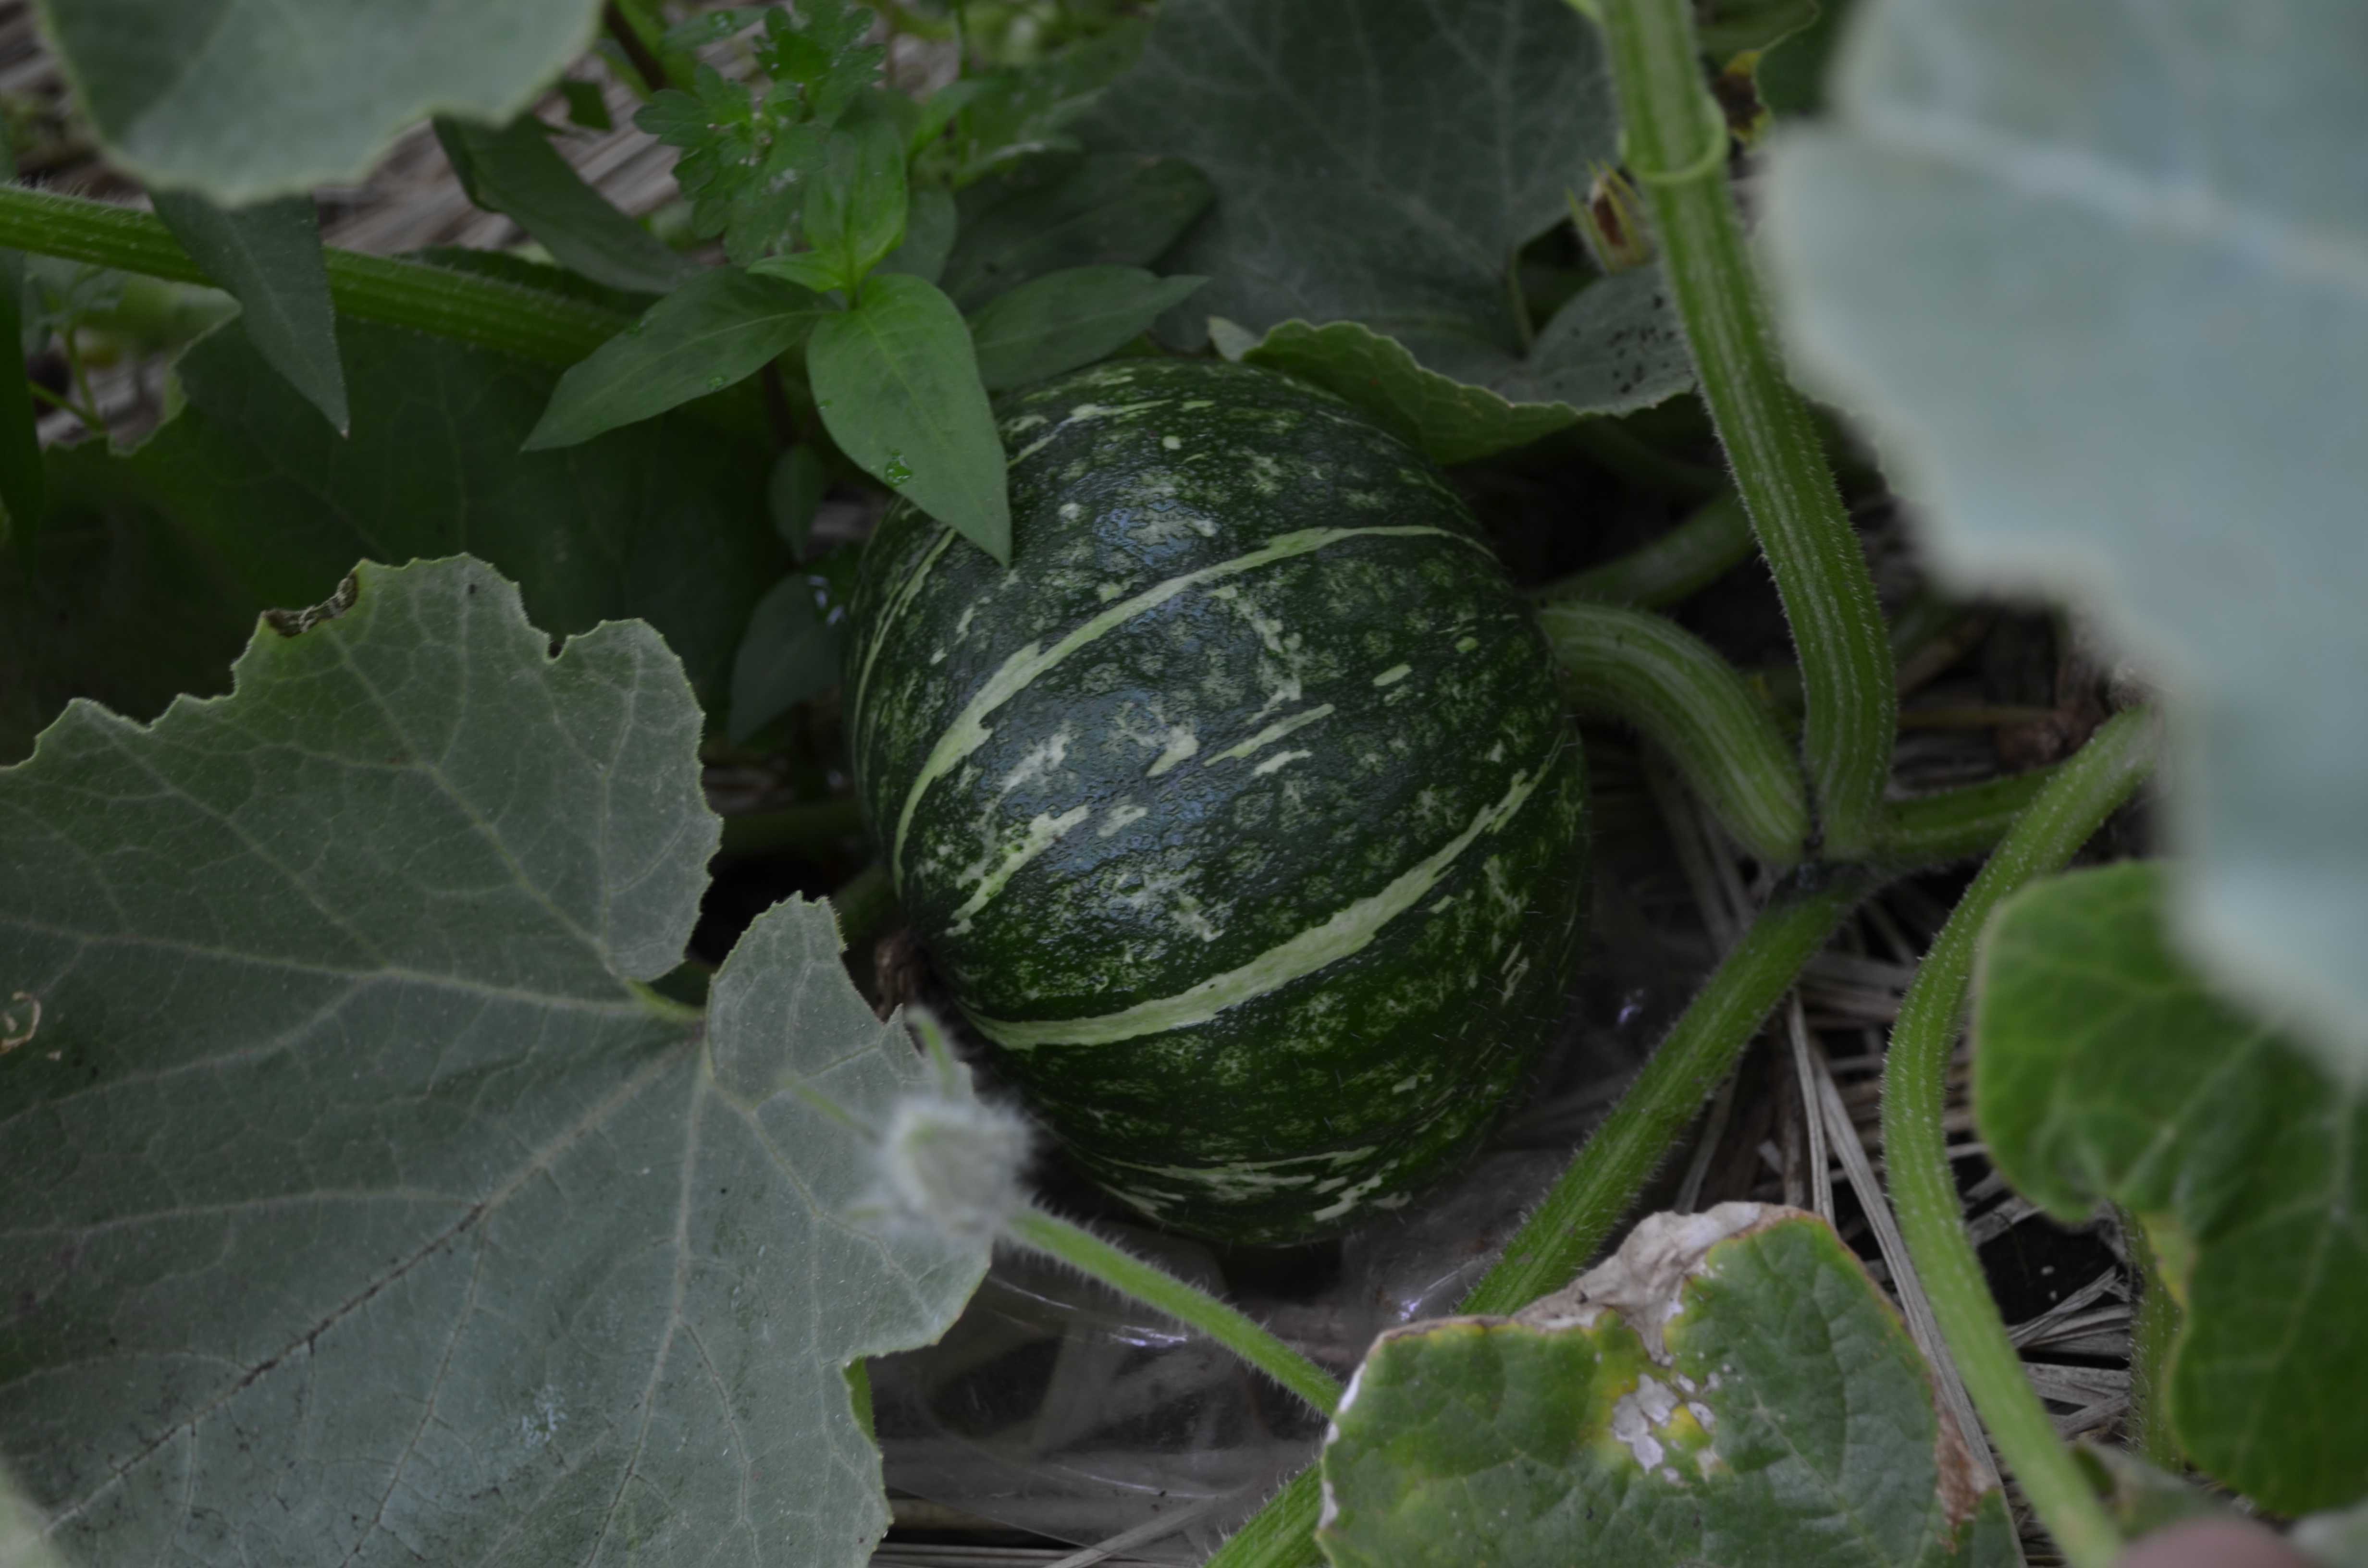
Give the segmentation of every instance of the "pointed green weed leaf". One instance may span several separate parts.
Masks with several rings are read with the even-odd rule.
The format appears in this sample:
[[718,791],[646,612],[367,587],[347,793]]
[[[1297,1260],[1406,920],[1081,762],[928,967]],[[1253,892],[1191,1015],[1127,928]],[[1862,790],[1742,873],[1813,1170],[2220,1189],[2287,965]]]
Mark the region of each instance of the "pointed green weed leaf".
[[1862,412],[1926,503],[1933,557],[1961,584],[2066,593],[2094,608],[2174,699],[2184,778],[2167,796],[2180,846],[2179,926],[2192,955],[2262,1006],[2294,1010],[2331,1070],[2368,1080],[2368,838],[2358,810],[2368,758],[2358,675],[2368,664],[2368,532],[2353,525],[2368,469],[2351,391],[2368,348],[2368,104],[2355,63],[2368,56],[2368,10],[2344,0],[2067,7],[2038,0],[1883,0],[1864,6],[1834,83],[1834,122],[1799,134],[1772,157],[1765,229],[1804,366],[1837,402]]
[[991,300],[970,315],[970,327],[983,382],[989,391],[1007,390],[1094,362],[1144,333],[1160,314],[1198,290],[1207,280],[1194,277],[1161,278],[1136,267],[1097,266],[1066,269],[1035,278]]
[[1616,117],[1597,31],[1563,0],[1480,0],[1448,7],[1422,0],[1306,0],[1282,6],[1254,0],[1167,0],[1138,65],[1103,97],[1084,123],[1089,146],[1182,158],[1202,170],[1216,186],[1215,206],[1164,265],[1212,278],[1178,343],[1197,347],[1201,316],[1219,314],[1259,333],[1284,320],[1356,320],[1406,345],[1421,364],[1478,381],[1517,356],[1521,342],[1506,286],[1516,250],[1567,217],[1566,190],[1592,163],[1618,164]]
[[695,268],[594,189],[552,145],[547,126],[529,113],[498,128],[440,115],[434,122],[436,134],[472,204],[512,218],[561,264],[609,287],[634,292],[662,293],[682,282]]
[[350,431],[348,403],[315,209],[311,196],[299,195],[229,211],[194,194],[159,191],[152,199],[157,214],[208,276],[241,303],[239,324],[262,356],[342,434]]
[[357,571],[336,600],[258,631],[229,698],[178,703],[148,728],[80,704],[0,783],[0,973],[43,1005],[36,1033],[0,1070],[0,1271],[13,1311],[0,1387],[0,1450],[70,1556],[92,1562],[216,1559],[283,1568],[345,1562],[860,1564],[886,1520],[875,1450],[857,1425],[841,1369],[851,1358],[924,1343],[943,1330],[982,1272],[985,1247],[864,1227],[857,1212],[876,1178],[868,1140],[801,1090],[866,1125],[937,1076],[896,1029],[877,1023],[845,975],[828,907],[792,900],[760,918],[717,976],[705,1022],[637,988],[681,958],[720,831],[700,793],[700,711],[674,656],[645,624],[609,623],[555,648],[501,576],[470,559]]
[[2368,1492],[2368,1337],[2358,1332],[2368,1274],[2368,1092],[2328,1080],[2287,1031],[2223,999],[2172,949],[2166,926],[2169,875],[2160,865],[2127,864],[2056,878],[2025,892],[1998,911],[1986,939],[1975,1013],[1976,1118],[1998,1166],[2024,1195],[2069,1221],[2110,1200],[2181,1235],[2194,1249],[2183,1283],[2187,1309],[2169,1378],[2169,1414],[2182,1446],[2198,1466],[2282,1514],[2347,1503]]
[[595,132],[607,132],[614,130],[614,122],[598,83],[593,81],[575,79],[563,79],[558,85],[567,108],[569,123]]
[[1211,202],[1212,188],[1206,177],[1182,160],[1109,153],[1041,157],[958,193],[959,233],[940,278],[945,290],[968,310],[1025,281],[1064,268],[1091,265],[1148,266],[1167,250]]
[[825,317],[815,328],[807,353],[808,372],[818,409],[832,438],[849,459],[1001,562],[1009,560],[1010,528],[1004,451],[978,371],[968,329],[951,301],[935,287],[909,275],[881,274],[867,281],[856,309]]
[[906,225],[907,200],[905,141],[897,126],[885,116],[869,115],[845,123],[832,133],[820,164],[808,180],[803,212],[804,233],[809,244],[835,267],[838,288],[851,290],[903,241]]
[[658,627],[701,690],[720,697],[746,614],[783,563],[763,500],[769,449],[761,433],[738,437],[687,412],[660,416],[557,452],[520,452],[558,378],[550,369],[403,331],[347,320],[341,327],[355,416],[351,438],[340,439],[266,366],[242,335],[215,333],[186,351],[177,366],[188,406],[122,462],[142,493],[182,532],[213,553],[256,600],[284,606],[324,597],[356,558],[474,552],[518,579],[535,622],[564,635],[615,618],[640,617]]
[[766,595],[751,616],[735,661],[731,697],[729,735],[734,744],[743,743],[781,712],[836,687],[846,635],[848,584],[824,570],[793,572]]
[[752,276],[784,280],[818,296],[840,293],[846,287],[837,260],[817,251],[801,251],[791,254],[769,256],[750,263],[746,270]]
[[195,188],[233,207],[329,184],[357,183],[390,142],[432,111],[501,123],[527,108],[591,42],[598,29],[601,0],[481,0],[435,9],[431,26],[415,6],[390,6],[378,0],[40,0],[39,9],[110,162],[155,188]]
[[723,267],[701,272],[651,307],[641,319],[562,375],[549,403],[522,446],[527,452],[572,447],[609,430],[634,424],[735,384],[804,338],[826,310],[811,290],[778,278]]
[[2019,1559],[1999,1494],[1975,1492],[1969,1456],[1935,1401],[1930,1373],[1891,1306],[1830,1228],[1814,1215],[1770,1206],[1729,1202],[1702,1214],[1649,1216],[1610,1261],[1513,1318],[1454,1318],[1388,1331],[1376,1342],[1343,1400],[1322,1455],[1325,1505],[1317,1540],[1334,1568],[2004,1568]]
[[955,241],[959,219],[954,197],[940,188],[924,187],[910,190],[905,232],[898,247],[879,263],[876,270],[911,274],[933,284],[940,280]]

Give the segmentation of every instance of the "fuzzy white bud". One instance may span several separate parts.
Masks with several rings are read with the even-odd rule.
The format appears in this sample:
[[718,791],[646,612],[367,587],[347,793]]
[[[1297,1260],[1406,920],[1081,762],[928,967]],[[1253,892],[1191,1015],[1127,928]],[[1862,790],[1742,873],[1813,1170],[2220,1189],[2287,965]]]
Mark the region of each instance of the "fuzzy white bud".
[[1022,1178],[1030,1153],[1030,1129],[1016,1111],[992,1102],[926,1093],[901,1098],[893,1108],[881,1148],[882,1176],[891,1205],[900,1215],[962,1243],[991,1242],[1028,1197]]
[[1018,1109],[976,1097],[968,1070],[956,1059],[948,1031],[926,1008],[915,1006],[904,1015],[934,1070],[935,1083],[903,1095],[892,1104],[876,1148],[877,1169],[871,1193],[858,1212],[928,1232],[962,1245],[983,1245],[994,1242],[1029,1198],[1023,1178],[1031,1151],[1033,1129]]

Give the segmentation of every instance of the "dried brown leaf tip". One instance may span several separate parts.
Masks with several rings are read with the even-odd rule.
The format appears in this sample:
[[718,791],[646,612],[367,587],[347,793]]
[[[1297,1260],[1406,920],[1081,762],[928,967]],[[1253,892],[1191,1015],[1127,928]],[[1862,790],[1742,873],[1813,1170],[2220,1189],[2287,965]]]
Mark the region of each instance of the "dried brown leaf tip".
[[358,575],[348,572],[328,599],[303,609],[266,609],[261,616],[266,624],[283,637],[294,638],[348,611],[359,599]]

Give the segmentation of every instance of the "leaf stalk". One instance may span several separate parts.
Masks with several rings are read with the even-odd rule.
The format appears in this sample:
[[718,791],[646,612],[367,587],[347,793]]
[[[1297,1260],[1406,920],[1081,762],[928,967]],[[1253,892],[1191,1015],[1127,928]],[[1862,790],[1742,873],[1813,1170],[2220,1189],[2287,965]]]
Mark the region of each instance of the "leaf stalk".
[[[572,365],[631,324],[631,318],[600,306],[529,287],[432,266],[329,247],[324,250],[333,305],[345,317],[410,329],[555,366]],[[31,251],[170,280],[210,285],[213,283],[159,219],[111,204],[13,187],[0,187],[0,247]]]
[[2110,1568],[2121,1551],[2121,1536],[2054,1427],[2006,1331],[1964,1223],[1961,1201],[1946,1153],[1942,1119],[1947,1069],[1963,1026],[1979,935],[1992,914],[2009,894],[2062,867],[2139,785],[2155,761],[2156,739],[2150,717],[2133,710],[2112,719],[2047,779],[1956,907],[1923,960],[1901,1005],[1885,1061],[1882,1122],[1889,1196],[1952,1358],[1984,1422],[2038,1517],[2075,1568]]
[[1006,1234],[1014,1243],[1054,1258],[1212,1338],[1327,1416],[1335,1410],[1341,1392],[1339,1384],[1326,1372],[1244,1313],[1190,1283],[1105,1241],[1077,1224],[1033,1208],[1021,1210],[1009,1222]]
[[1568,1283],[1607,1241],[1680,1131],[1736,1063],[1748,1041],[1840,924],[1876,884],[1871,873],[1821,870],[1781,892],[1755,919],[1652,1054],[1643,1070],[1462,1306],[1464,1313],[1508,1313]]
[[1670,755],[1683,777],[1729,834],[1765,864],[1782,869],[1804,858],[1811,824],[1799,764],[1772,712],[1714,649],[1674,622],[1643,610],[1577,599],[1543,606],[1539,618],[1560,665],[1563,690],[1580,715],[1613,719],[1634,728]]
[[2124,1239],[2140,1278],[2140,1295],[2132,1346],[2129,1430],[2134,1433],[2138,1452],[2146,1460],[2172,1474],[2180,1473],[2187,1461],[2172,1424],[2168,1401],[2171,1354],[2181,1326],[2183,1309],[2171,1292],[2160,1257],[2138,1219],[2123,1210],[2120,1216]]
[[1765,298],[1752,267],[1725,166],[1725,131],[1704,83],[1688,0],[1600,0],[1631,170],[1647,196],[1668,282],[1695,362],[1698,382],[1783,603],[1803,672],[1806,711],[1804,749],[1822,855],[1839,861],[1860,858],[1873,847],[1890,763],[1896,707],[1892,657],[1872,578],[1805,404],[1785,377]]

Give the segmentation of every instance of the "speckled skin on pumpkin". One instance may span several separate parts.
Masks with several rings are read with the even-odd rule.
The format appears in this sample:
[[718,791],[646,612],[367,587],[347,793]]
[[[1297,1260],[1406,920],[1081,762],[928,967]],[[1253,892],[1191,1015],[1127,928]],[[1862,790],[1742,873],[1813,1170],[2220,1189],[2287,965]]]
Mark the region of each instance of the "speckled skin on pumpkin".
[[1472,1148],[1558,1017],[1580,930],[1586,846],[1584,769],[1539,631],[1454,493],[1426,460],[1329,395],[1253,368],[1142,358],[1110,362],[1010,397],[997,408],[1010,464],[1014,562],[1008,571],[937,523],[900,506],[870,543],[858,586],[847,681],[858,786],[908,915],[958,1002],[1082,1166],[1121,1199],[1169,1227],[1228,1241],[1295,1244],[1400,1206]]

